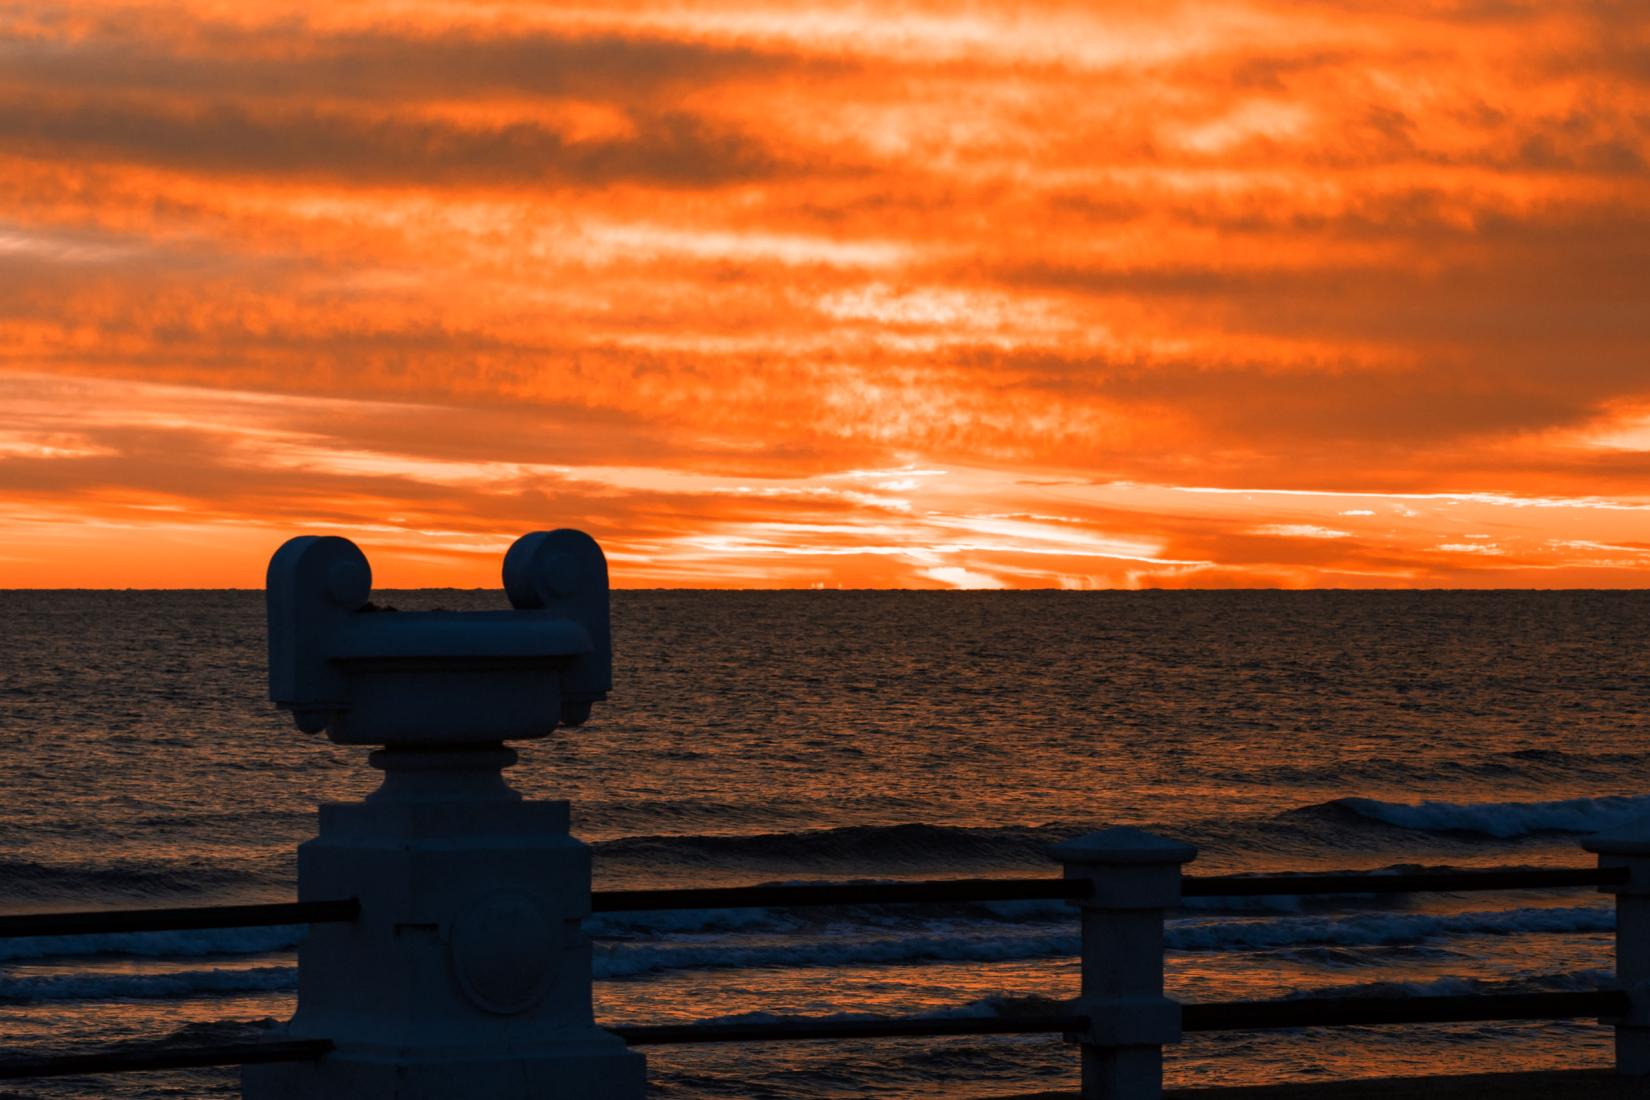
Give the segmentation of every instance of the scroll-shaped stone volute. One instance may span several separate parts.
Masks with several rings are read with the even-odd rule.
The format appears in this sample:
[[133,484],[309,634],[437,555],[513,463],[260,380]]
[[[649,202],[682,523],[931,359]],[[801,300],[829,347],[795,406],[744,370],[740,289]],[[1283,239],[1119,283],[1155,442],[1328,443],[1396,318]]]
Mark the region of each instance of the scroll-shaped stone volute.
[[593,702],[604,700],[611,689],[612,675],[608,576],[605,559],[596,541],[583,532],[568,529],[531,533],[518,539],[506,554],[503,567],[504,587],[514,608],[525,610],[542,610],[584,624],[592,643],[591,650],[567,662],[561,669],[561,724],[577,727],[588,718]]
[[600,546],[580,531],[561,530],[530,534],[517,541],[505,558],[505,582],[514,610],[465,612],[444,611],[383,613],[368,607],[372,572],[357,546],[343,538],[306,536],[289,540],[271,559],[267,581],[271,697],[307,732],[325,731],[334,742],[412,748],[465,748],[547,736],[559,724],[578,725],[612,687],[607,572]]

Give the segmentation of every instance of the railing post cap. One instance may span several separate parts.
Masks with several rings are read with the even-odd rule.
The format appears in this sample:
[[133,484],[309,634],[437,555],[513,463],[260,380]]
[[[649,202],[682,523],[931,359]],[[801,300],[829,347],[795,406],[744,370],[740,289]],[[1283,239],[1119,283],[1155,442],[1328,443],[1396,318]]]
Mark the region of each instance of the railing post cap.
[[1197,856],[1197,849],[1193,846],[1132,827],[1115,826],[1069,839],[1055,846],[1051,851],[1052,858],[1063,863],[1106,865],[1110,866],[1180,864],[1192,861]]
[[1607,832],[1591,836],[1582,841],[1582,847],[1587,851],[1602,855],[1650,857],[1650,814]]

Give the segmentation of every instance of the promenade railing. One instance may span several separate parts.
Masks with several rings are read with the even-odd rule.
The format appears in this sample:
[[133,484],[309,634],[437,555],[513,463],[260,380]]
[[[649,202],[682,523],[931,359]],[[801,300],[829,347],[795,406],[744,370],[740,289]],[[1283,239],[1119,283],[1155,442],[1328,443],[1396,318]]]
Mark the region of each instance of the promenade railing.
[[[1082,927],[1080,992],[1067,1011],[997,1017],[901,1017],[615,1026],[607,1029],[631,1045],[1058,1034],[1080,1046],[1083,1098],[1142,1100],[1161,1095],[1163,1049],[1186,1033],[1481,1021],[1597,1018],[1616,1028],[1616,1069],[1622,1074],[1650,1075],[1650,841],[1619,837],[1594,838],[1585,845],[1599,855],[1598,867],[1384,873],[1188,875],[1181,872],[1193,849],[1135,829],[1112,829],[1078,838],[1054,849],[1066,872],[1059,877],[591,891],[592,913],[814,906],[969,903],[1022,900],[1064,900],[1074,905]],[[1617,898],[1615,983],[1595,991],[1176,1003],[1162,993],[1165,915],[1186,898],[1529,890],[1596,886]],[[0,915],[0,938],[124,933],[354,921],[361,915],[358,900],[341,899],[283,904]],[[0,1079],[323,1060],[333,1047],[325,1038],[189,1047],[129,1046],[81,1054],[0,1060]]]

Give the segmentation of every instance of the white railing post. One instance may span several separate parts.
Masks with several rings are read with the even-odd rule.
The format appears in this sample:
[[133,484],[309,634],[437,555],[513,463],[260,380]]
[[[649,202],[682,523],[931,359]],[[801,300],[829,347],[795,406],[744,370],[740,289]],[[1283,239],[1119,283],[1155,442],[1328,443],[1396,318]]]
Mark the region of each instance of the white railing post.
[[1638,1076],[1650,1075],[1650,817],[1631,824],[1618,832],[1592,837],[1583,843],[1584,848],[1597,854],[1600,867],[1621,867],[1629,870],[1628,882],[1601,888],[1616,896],[1616,984],[1630,998],[1628,1013],[1614,1020],[1617,1073]]
[[1081,1046],[1083,1100],[1158,1100],[1162,1093],[1162,1046],[1180,1040],[1180,1005],[1163,995],[1164,911],[1180,903],[1180,866],[1196,857],[1196,848],[1136,829],[1118,826],[1058,844],[1051,854],[1064,865],[1065,877],[1091,881],[1089,892],[1073,900],[1081,912],[1081,992],[1075,1011],[1090,1018],[1090,1028],[1076,1037]]

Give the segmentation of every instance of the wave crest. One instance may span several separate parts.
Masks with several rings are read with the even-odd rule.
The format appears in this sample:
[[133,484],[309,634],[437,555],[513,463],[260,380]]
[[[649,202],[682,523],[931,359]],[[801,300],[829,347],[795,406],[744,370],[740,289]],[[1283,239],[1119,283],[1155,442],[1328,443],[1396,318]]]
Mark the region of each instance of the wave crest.
[[296,925],[226,929],[36,937],[0,939],[0,961],[104,955],[151,957],[190,957],[256,955],[295,948],[304,938],[307,926]]
[[249,992],[283,992],[297,989],[297,968],[290,966],[182,971],[163,973],[128,973],[0,975],[0,1002],[18,1003],[170,998]]
[[[932,962],[997,962],[1077,955],[1079,938],[1076,927],[984,935],[962,932],[751,944],[697,943],[597,944],[594,976],[613,980],[686,969],[908,965]],[[1614,928],[1614,911],[1609,906],[1574,906],[1432,914],[1362,914],[1341,918],[1317,917],[1172,921],[1164,938],[1169,950],[1188,952],[1270,950],[1313,946],[1389,947],[1419,944],[1437,939],[1463,935],[1568,934],[1608,932]]]
[[1589,834],[1616,828],[1650,814],[1650,796],[1609,796],[1548,801],[1480,803],[1457,803],[1441,801],[1402,803],[1355,797],[1338,799],[1318,807],[1338,810],[1362,818],[1414,831],[1451,834],[1467,834],[1505,839],[1548,833],[1567,834]]

